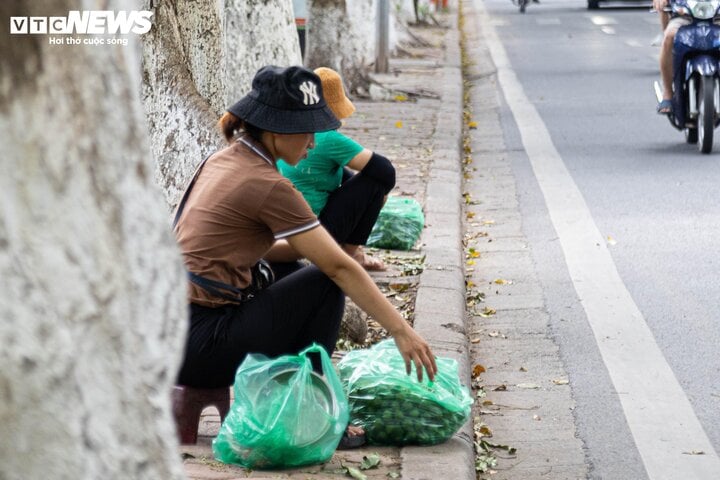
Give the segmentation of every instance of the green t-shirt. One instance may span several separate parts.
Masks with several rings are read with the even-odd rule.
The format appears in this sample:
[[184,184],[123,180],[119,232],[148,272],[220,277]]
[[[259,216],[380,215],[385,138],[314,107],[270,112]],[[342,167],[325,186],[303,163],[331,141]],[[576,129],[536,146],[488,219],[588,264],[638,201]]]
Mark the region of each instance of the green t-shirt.
[[362,146],[350,138],[336,131],[328,131],[315,134],[315,147],[309,151],[307,158],[300,161],[296,166],[292,166],[281,160],[276,161],[281,174],[290,180],[302,194],[316,215],[320,213],[327,201],[329,194],[340,186],[342,178],[342,170],[353,158],[363,150]]

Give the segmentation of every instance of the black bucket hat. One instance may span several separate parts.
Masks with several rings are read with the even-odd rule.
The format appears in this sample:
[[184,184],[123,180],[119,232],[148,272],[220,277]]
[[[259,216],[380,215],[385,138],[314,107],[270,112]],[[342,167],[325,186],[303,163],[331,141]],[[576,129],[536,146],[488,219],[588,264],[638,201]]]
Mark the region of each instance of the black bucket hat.
[[229,112],[246,122],[269,132],[290,134],[319,132],[337,129],[341,124],[327,105],[323,96],[320,78],[312,71],[299,66],[293,66],[285,68],[276,66],[265,66],[258,70],[252,82],[252,91],[228,109]]

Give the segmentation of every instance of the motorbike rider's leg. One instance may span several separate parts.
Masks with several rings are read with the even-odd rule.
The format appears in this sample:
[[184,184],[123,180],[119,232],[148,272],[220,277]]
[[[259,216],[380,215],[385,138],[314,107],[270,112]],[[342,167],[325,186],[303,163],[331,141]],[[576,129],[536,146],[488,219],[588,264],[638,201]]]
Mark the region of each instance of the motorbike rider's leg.
[[669,12],[660,11],[658,12],[661,31],[651,42],[651,46],[658,46],[662,45],[665,30],[667,27],[670,17]]
[[661,47],[660,56],[660,69],[663,91],[663,100],[669,100],[672,98],[672,65],[673,55],[672,50],[674,41],[675,33],[674,29],[667,28],[665,33]]
[[662,41],[665,30],[666,30],[669,19],[669,13],[664,11],[668,4],[668,0],[653,0],[653,10],[658,13],[658,17],[660,22],[661,32],[651,43],[652,46],[658,46],[662,44]]
[[668,25],[670,17],[670,15],[668,12],[660,11],[659,14],[661,30],[664,32]]
[[663,91],[662,100],[657,109],[658,113],[665,114],[672,112],[672,107],[670,101],[673,95],[672,81],[673,77],[673,46],[676,33],[681,26],[689,24],[690,20],[680,17],[675,17],[670,20],[665,31],[660,53],[660,69]]

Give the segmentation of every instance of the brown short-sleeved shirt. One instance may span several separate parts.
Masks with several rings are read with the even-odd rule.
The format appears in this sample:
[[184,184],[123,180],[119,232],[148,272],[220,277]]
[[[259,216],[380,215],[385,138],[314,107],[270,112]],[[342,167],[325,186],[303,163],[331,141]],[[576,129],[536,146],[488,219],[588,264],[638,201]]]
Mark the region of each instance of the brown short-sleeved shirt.
[[[275,241],[317,227],[319,221],[301,195],[290,182],[279,173],[270,156],[261,146],[247,139],[263,156],[257,153],[240,141],[214,154],[206,161],[189,195],[176,228],[176,235],[188,270],[204,277],[242,288],[247,287],[251,280],[251,267],[265,254]],[[190,282],[189,302],[211,307],[219,306],[230,302],[214,296]]]

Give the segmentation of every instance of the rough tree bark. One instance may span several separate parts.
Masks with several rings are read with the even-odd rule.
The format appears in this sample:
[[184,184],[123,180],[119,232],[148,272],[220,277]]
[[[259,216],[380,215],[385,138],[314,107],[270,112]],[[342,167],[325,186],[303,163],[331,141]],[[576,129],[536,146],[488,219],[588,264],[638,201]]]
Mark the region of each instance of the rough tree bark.
[[375,0],[308,0],[308,13],[305,64],[310,68],[325,66],[338,71],[342,76],[346,86],[350,92],[366,93],[369,88],[369,66],[375,61]]
[[157,163],[156,177],[165,192],[167,202],[172,206],[177,202],[196,165],[206,156],[221,146],[222,142],[214,125],[224,110],[250,90],[252,77],[259,68],[267,64],[284,65],[300,64],[302,60],[293,18],[291,0],[227,0],[223,2],[188,0],[154,0],[154,26],[150,33],[143,36],[143,61],[144,69],[143,96],[151,134],[153,154]]
[[[0,42],[0,138],[4,153],[0,159],[0,324],[0,477],[7,480],[128,478],[153,480],[184,478],[170,408],[170,391],[181,357],[186,326],[185,282],[182,265],[169,230],[167,209],[152,176],[152,164],[140,97],[140,50],[132,38],[129,46],[49,45],[46,35],[2,35]],[[12,15],[65,16],[69,10],[97,8],[97,1],[27,1],[0,2],[0,17],[6,20]],[[125,10],[132,7],[120,0],[103,2],[106,9]]]
[[[341,73],[346,86],[351,93],[367,94],[371,81],[369,75],[376,58],[378,0],[308,0],[308,15],[305,64],[312,69],[322,66],[330,67]],[[388,0],[390,19],[388,36],[390,51],[394,49],[399,42],[410,39],[406,32],[407,24],[417,20],[413,0]],[[421,0],[421,5],[426,5],[428,0]]]

